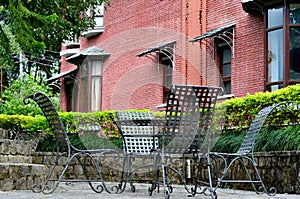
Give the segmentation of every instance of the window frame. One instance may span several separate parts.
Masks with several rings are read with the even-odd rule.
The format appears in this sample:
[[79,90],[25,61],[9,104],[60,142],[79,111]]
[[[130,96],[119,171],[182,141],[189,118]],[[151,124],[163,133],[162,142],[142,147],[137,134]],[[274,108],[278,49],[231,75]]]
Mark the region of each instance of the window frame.
[[[88,112],[101,111],[102,109],[102,87],[103,81],[102,83],[103,77],[102,79],[103,71],[103,59],[100,58],[95,56],[89,56],[89,58],[83,61],[79,68],[78,76],[78,80],[79,88],[77,96],[76,109],[80,112]],[[100,79],[99,82],[100,83],[99,88],[99,94],[98,98],[100,99],[98,103],[99,110],[97,109],[93,109],[94,103],[93,105],[92,99],[92,95],[93,89],[92,91],[93,82],[92,82],[95,77]],[[100,62],[100,73],[96,74],[92,74],[93,63],[96,63],[97,61]],[[82,66],[86,64],[87,66],[87,74],[82,74]],[[82,106],[80,106],[80,103],[83,103],[87,103],[86,106],[88,107]],[[85,78],[87,81],[87,85],[85,85],[84,84]],[[87,98],[84,97],[85,93],[83,92],[87,92]],[[84,90],[85,86],[88,89]],[[80,98],[82,102],[79,102]]]
[[[169,56],[167,53],[162,50],[163,51],[159,51],[158,54],[159,60],[158,60],[160,65],[162,66],[162,77],[163,95],[163,102],[165,102],[167,98],[167,95],[169,91],[173,81],[173,56]],[[167,70],[165,68],[169,66],[171,66],[172,70],[171,74],[166,74]],[[167,84],[165,83],[170,81],[172,83],[169,85],[165,85]]]
[[[292,80],[290,76],[290,66],[291,68],[290,61],[290,28],[293,27],[299,27],[300,29],[300,23],[296,24],[291,24],[290,21],[290,4],[299,4],[300,6],[300,3],[295,1],[290,1],[286,0],[288,1],[283,1],[275,3],[270,5],[264,9],[265,33],[265,68],[265,90],[267,90],[271,91],[271,87],[274,86],[278,85],[277,89],[288,86],[289,85],[297,83],[300,83],[300,79],[296,80]],[[269,48],[268,33],[274,31],[279,30],[282,29],[283,44],[283,51],[282,55],[283,63],[283,75],[283,80],[270,82],[268,78],[269,76],[269,58],[268,54]],[[281,25],[268,28],[268,11],[269,9],[279,7],[277,6],[282,6],[283,12],[283,24]]]
[[[224,91],[226,95],[232,94],[231,74],[232,64],[232,49],[227,43],[220,40],[218,41],[217,42],[217,48],[219,72],[220,72],[220,86],[223,87],[224,85]],[[230,64],[230,76],[224,76],[223,66],[229,64]],[[229,50],[230,52],[230,58],[229,62],[224,62],[224,52],[225,50]],[[230,86],[230,91],[228,92],[226,92],[226,90],[224,82],[229,82]]]

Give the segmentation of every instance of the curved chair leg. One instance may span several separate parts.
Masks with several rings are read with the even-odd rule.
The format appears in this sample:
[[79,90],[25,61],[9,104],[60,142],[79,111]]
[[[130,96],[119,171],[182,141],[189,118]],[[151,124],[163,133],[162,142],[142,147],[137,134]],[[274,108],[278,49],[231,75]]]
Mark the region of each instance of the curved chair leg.
[[159,193],[159,181],[160,169],[158,165],[159,165],[159,162],[161,162],[161,158],[159,154],[155,153],[154,155],[153,153],[153,166],[152,168],[153,172],[152,176],[153,174],[152,184],[151,182],[151,187],[148,188],[148,193],[150,197],[152,195],[154,190],[157,189]]
[[[277,191],[278,190],[274,187],[271,187],[269,192],[268,190],[267,190],[264,184],[259,171],[257,167],[257,163],[251,158],[247,156],[237,156],[239,157],[235,157],[227,166],[227,163],[222,175],[218,180],[218,182],[222,183],[223,180],[228,172],[236,161],[239,161],[242,165],[246,173],[248,180],[232,180],[232,182],[246,182],[251,183],[251,185],[254,191],[258,194],[262,194],[264,193],[270,196],[272,196],[276,195]],[[254,179],[249,171],[247,164],[245,161],[245,159],[249,161],[254,169],[256,178]],[[256,184],[260,183],[260,187],[257,189],[255,185]],[[227,162],[227,159],[223,157],[223,161]],[[230,182],[230,180],[226,180],[226,182]]]
[[132,180],[132,164],[131,159],[132,159],[131,155],[127,155],[125,154],[124,160],[123,162],[121,178],[119,185],[118,184],[119,193],[122,193],[125,189],[127,185],[128,181],[130,185],[130,187],[132,192],[135,192],[135,187]]
[[[272,196],[276,195],[277,191],[278,190],[274,187],[271,187],[269,191],[267,189],[261,177],[259,170],[257,168],[257,164],[253,159],[249,159],[254,168],[256,176],[257,177],[260,184],[259,190],[258,188],[257,190],[255,186],[253,182],[252,184],[253,188],[254,189],[256,193],[261,194],[259,193],[264,193],[270,196]],[[251,176],[248,170],[246,168],[247,177],[248,175],[249,180],[253,180],[251,178]]]
[[[31,189],[32,189],[33,192],[38,193],[43,192],[45,194],[50,194],[54,192],[58,186],[60,181],[59,178],[55,178],[54,180],[54,176],[55,170],[58,165],[59,160],[63,157],[64,157],[65,153],[64,155],[57,156],[55,160],[53,162],[50,168],[50,170],[48,174],[47,179],[45,181],[42,185],[34,184]],[[49,184],[52,183],[54,184],[50,187]]]
[[[103,192],[104,188],[103,185],[99,185],[95,187],[92,182],[103,182],[101,173],[98,167],[97,166],[96,161],[94,161],[94,158],[89,154],[83,154],[85,155],[84,159],[84,163],[82,163],[82,162],[78,156],[76,156],[76,158],[81,166],[83,170],[83,173],[88,182],[89,185],[94,192],[99,193]],[[91,159],[92,163],[92,165],[95,165],[97,173],[99,177],[99,179],[95,180],[90,179],[88,172],[87,161],[89,159]]]

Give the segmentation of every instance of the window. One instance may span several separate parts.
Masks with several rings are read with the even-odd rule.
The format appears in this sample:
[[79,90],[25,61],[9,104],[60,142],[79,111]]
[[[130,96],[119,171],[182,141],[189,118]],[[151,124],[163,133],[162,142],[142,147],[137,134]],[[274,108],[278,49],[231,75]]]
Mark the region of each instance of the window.
[[77,106],[76,110],[82,112],[98,111],[101,110],[101,106],[102,74],[102,65],[103,61],[101,60],[85,60],[81,66],[80,65],[79,74],[79,81]]
[[85,16],[87,17],[91,17],[94,16],[95,27],[93,29],[91,28],[87,28],[89,29],[83,32],[82,31],[82,35],[87,38],[97,35],[103,32],[104,32],[104,3],[94,8],[91,8],[85,12]]
[[104,14],[104,4],[98,6],[97,7],[88,9],[86,12],[86,16],[89,17],[95,16],[94,17],[95,23],[95,27],[102,27],[104,26],[104,22],[103,18]]
[[170,57],[162,53],[159,54],[160,60],[160,64],[163,68],[163,85],[164,95],[163,100],[164,102],[167,98],[167,94],[172,84],[172,70],[173,72],[172,60],[170,60]]
[[267,90],[273,91],[291,84],[300,83],[300,14],[300,3],[296,4],[291,1],[285,1],[280,4],[266,9],[266,29],[267,49],[266,53],[267,61],[267,80],[266,82]]
[[220,60],[220,67],[221,83],[220,87],[224,87],[225,93],[226,94],[231,94],[231,60],[232,54],[230,46],[226,45],[222,46],[219,46]]
[[92,10],[92,12],[95,18],[95,25],[96,29],[98,27],[103,27],[104,25],[104,4],[101,5],[97,7],[95,8],[97,9]]

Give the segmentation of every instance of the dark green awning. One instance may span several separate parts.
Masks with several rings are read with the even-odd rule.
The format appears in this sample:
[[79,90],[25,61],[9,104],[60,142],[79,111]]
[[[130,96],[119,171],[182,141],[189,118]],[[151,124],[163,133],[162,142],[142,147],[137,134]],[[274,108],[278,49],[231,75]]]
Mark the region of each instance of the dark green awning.
[[159,45],[148,49],[136,55],[140,57],[146,54],[159,51],[162,50],[167,47],[174,45],[176,42],[177,41],[170,41],[172,42],[164,43]]
[[73,73],[77,73],[78,68],[74,68],[72,69],[64,72],[58,73],[60,74],[55,75],[45,81],[50,82],[55,81],[63,77],[69,76],[73,74]]
[[221,33],[231,29],[235,26],[235,24],[231,24],[231,25],[220,27],[207,32],[201,35],[196,37],[189,41],[192,42],[193,42],[201,40],[209,37],[213,37]]
[[244,11],[250,14],[254,14],[258,15],[263,16],[263,9],[267,7],[272,5],[276,5],[276,4],[281,2],[281,3],[285,2],[282,0],[243,0],[242,2],[242,6]]

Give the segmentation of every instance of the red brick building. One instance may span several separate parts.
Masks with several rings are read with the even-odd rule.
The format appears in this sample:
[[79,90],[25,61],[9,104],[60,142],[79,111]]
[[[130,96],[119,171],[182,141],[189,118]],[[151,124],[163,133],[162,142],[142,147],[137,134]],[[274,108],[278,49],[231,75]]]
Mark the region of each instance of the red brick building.
[[285,0],[229,0],[183,0],[179,1],[165,0],[130,0],[126,1],[112,0],[110,4],[106,9],[96,16],[98,26],[93,30],[85,31],[77,44],[66,42],[62,47],[62,56],[61,73],[51,80],[61,78],[61,108],[65,110],[88,111],[116,109],[142,109],[149,108],[156,111],[157,106],[164,103],[166,91],[172,83],[209,85],[214,86],[223,86],[228,97],[240,97],[260,91],[273,90],[298,82],[300,47],[300,2]]

